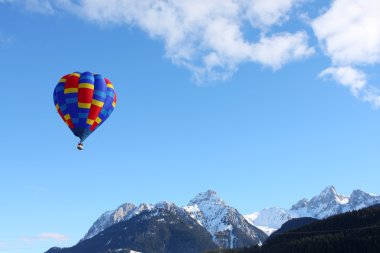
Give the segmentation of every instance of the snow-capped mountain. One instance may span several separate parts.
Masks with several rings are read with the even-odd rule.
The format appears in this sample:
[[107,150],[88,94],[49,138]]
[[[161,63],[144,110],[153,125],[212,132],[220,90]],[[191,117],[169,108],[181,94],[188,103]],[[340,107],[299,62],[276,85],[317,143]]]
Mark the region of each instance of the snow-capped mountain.
[[348,209],[351,210],[355,210],[380,203],[380,196],[375,196],[377,195],[367,193],[361,190],[355,190],[351,193],[350,198],[350,200],[348,204]]
[[233,248],[246,246],[256,244],[262,244],[267,237],[262,231],[253,226],[234,208],[229,206],[221,199],[217,196],[216,192],[210,190],[199,194],[193,199],[184,208],[195,220],[209,231],[213,237],[214,242],[221,247],[226,248]]
[[245,218],[252,224],[253,224],[264,232],[269,235],[281,227],[282,223],[283,224],[294,217],[289,213],[289,211],[279,207],[273,207],[269,208],[265,208],[259,212],[252,213],[254,214],[245,215]]
[[287,221],[294,218],[305,217],[311,217],[319,219],[325,218],[333,215],[369,206],[380,202],[380,196],[372,195],[360,190],[354,190],[350,196],[345,196],[336,192],[335,187],[329,186],[318,195],[309,200],[305,199],[301,199],[289,209],[278,207],[267,208],[251,214],[243,216],[234,208],[227,205],[222,199],[217,196],[216,192],[210,190],[206,192],[198,194],[195,198],[191,200],[187,206],[179,207],[172,203],[168,202],[161,202],[154,205],[144,203],[137,206],[130,203],[126,203],[111,211],[106,212],[98,218],[82,240],[87,240],[98,234],[113,225],[123,221],[127,221],[145,211],[149,211],[154,214],[156,210],[167,210],[183,218],[190,217],[207,230],[211,235],[213,240],[219,247],[228,248],[240,247],[249,245],[260,244],[266,239],[268,235],[278,229]]
[[298,216],[311,217],[321,219],[335,214],[342,213],[341,208],[348,203],[350,198],[343,195],[337,193],[334,186],[329,186],[323,190],[320,194],[314,197],[309,201],[303,202],[306,204],[304,207],[300,206],[294,206],[290,209]]
[[152,214],[156,210],[165,209],[184,218],[188,216],[195,220],[198,224],[206,229],[212,236],[214,242],[219,246],[223,248],[231,248],[247,246],[263,243],[267,237],[265,233],[248,222],[236,209],[229,206],[221,199],[217,196],[216,192],[210,190],[206,192],[198,194],[195,198],[190,201],[188,205],[181,208],[170,202],[161,202],[154,205],[145,203],[135,206],[134,204],[126,203],[111,211],[106,212],[98,218],[82,240],[86,240],[91,238],[113,225],[123,221],[127,221],[145,211],[151,211]]
[[144,204],[146,203],[141,204],[137,207],[133,204],[129,203],[125,203],[114,210],[106,212],[100,216],[86,234],[82,240],[88,239],[94,236],[105,229],[115,224],[124,220],[128,220],[134,216],[146,210],[150,210],[154,208],[154,206],[149,204]]
[[148,253],[195,253],[218,249],[218,245],[213,242],[211,234],[185,211],[181,208],[172,203],[166,202],[162,202],[153,206],[153,208],[145,210],[127,220],[119,222],[107,228],[90,238],[79,242],[75,246],[62,248],[56,247],[50,249],[45,253],[130,253],[134,251]]
[[245,215],[245,218],[252,224],[269,233],[278,229],[287,221],[293,218],[306,217],[311,217],[321,219],[337,214],[370,206],[375,204],[380,203],[380,196],[369,194],[361,190],[354,190],[350,196],[345,196],[336,192],[335,186],[328,186],[319,195],[315,196],[309,200],[305,199],[302,199],[292,206],[291,209],[284,209],[279,207],[267,208],[249,215]]

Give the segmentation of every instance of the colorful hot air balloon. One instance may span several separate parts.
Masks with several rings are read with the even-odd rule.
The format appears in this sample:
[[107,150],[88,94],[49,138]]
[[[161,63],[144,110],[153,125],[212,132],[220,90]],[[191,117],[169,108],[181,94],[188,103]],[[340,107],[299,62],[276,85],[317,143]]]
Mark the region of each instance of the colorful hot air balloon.
[[74,72],[74,73],[63,76],[55,87],[54,94],[54,103],[59,114],[64,121],[69,127],[75,136],[79,137],[80,141],[77,147],[79,150],[83,150],[83,141],[109,117],[116,105],[116,94],[112,83],[107,78],[103,78],[100,74],[94,74],[90,72]]

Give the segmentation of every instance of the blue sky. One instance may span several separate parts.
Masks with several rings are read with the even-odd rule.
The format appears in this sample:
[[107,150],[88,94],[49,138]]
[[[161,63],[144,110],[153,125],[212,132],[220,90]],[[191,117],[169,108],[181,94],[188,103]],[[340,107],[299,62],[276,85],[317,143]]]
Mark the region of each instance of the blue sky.
[[[380,45],[378,2],[374,0],[361,1],[361,6],[353,0],[317,1],[306,0],[268,1],[195,1],[190,2],[117,0],[110,1],[32,0],[0,0],[0,68],[3,91],[0,95],[1,116],[0,135],[2,142],[0,149],[0,251],[14,253],[44,252],[51,246],[71,246],[77,242],[100,214],[125,202],[138,203],[166,200],[184,205],[199,192],[214,188],[227,203],[246,214],[274,205],[287,208],[303,197],[311,197],[329,185],[335,185],[338,191],[348,195],[353,189],[360,188],[371,193],[380,193],[379,179],[380,107],[379,77]],[[86,140],[83,153],[76,150],[77,140],[58,116],[53,105],[52,91],[60,77],[68,73],[88,70],[101,73],[113,81],[118,95],[117,107],[108,121]]]

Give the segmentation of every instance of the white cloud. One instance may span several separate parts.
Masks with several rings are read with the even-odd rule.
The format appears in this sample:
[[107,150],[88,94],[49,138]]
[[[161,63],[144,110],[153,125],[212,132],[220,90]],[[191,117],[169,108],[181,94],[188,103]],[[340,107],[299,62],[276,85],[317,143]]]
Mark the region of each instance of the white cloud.
[[363,101],[368,102],[376,108],[380,108],[380,92],[377,88],[367,85],[367,78],[365,73],[357,69],[353,68],[349,66],[345,66],[343,67],[330,67],[322,71],[319,75],[320,78],[330,78],[337,82],[337,83],[350,89],[350,92],[356,97]]
[[[36,0],[13,0],[13,2],[22,4],[29,10],[46,14],[51,14],[63,10],[100,25],[115,24],[139,27],[152,37],[163,41],[166,49],[166,56],[175,63],[186,67],[193,71],[197,78],[225,79],[233,73],[241,63],[250,62],[258,63],[273,69],[281,68],[285,64],[291,61],[308,57],[315,52],[308,44],[308,35],[305,31],[276,33],[270,33],[271,26],[281,24],[288,19],[290,13],[296,5],[307,0],[184,0],[178,1],[172,0]],[[249,40],[242,30],[248,26],[256,36],[257,40]]]
[[20,238],[23,242],[26,242],[30,243],[38,241],[51,240],[57,241],[59,242],[63,242],[68,240],[68,237],[65,235],[57,233],[41,233],[41,234],[34,236],[28,236]]
[[[24,5],[28,10],[48,14],[64,11],[103,26],[112,24],[136,27],[146,32],[152,38],[162,40],[165,46],[166,56],[176,64],[184,66],[192,71],[197,80],[208,79],[225,79],[231,76],[242,63],[253,62],[275,70],[292,61],[303,59],[315,53],[314,48],[309,45],[307,32],[301,30],[292,32],[272,32],[290,19],[291,12],[298,6],[310,0],[145,0],[0,0],[0,3],[12,2]],[[380,16],[377,12],[380,8],[380,0],[332,0],[331,5],[318,17],[310,21],[307,14],[303,13],[303,20],[306,17],[321,45],[325,53],[332,61],[333,66],[324,70],[319,74],[319,78],[331,78],[341,85],[347,87],[354,96],[375,106],[380,108],[380,91],[367,84],[367,75],[356,67],[368,64],[380,63]],[[7,40],[0,34],[0,46]],[[247,37],[247,29],[255,36]]]
[[[246,62],[255,62],[276,69],[291,61],[310,56],[314,51],[308,44],[308,35],[304,32],[269,34],[268,30],[271,25],[278,24],[284,21],[294,5],[302,1],[299,0],[222,0],[184,0],[180,1],[170,0],[81,0],[77,1],[67,0],[58,0],[57,6],[88,20],[102,24],[118,24],[138,27],[148,33],[151,37],[163,40],[166,50],[166,54],[174,63],[185,66],[193,71],[198,78],[205,76],[212,78],[226,78],[236,70],[239,64]],[[246,38],[242,28],[247,24],[251,24],[250,29],[259,36],[259,41],[251,41]]]
[[334,67],[328,68],[320,73],[319,77],[330,77],[340,84],[349,88],[352,94],[361,100],[371,103],[376,108],[380,108],[380,91],[376,88],[367,84],[367,80],[366,73],[357,69],[358,66],[378,64],[380,61],[380,16],[378,12],[380,9],[380,1],[376,0],[334,0],[329,8],[321,15],[311,22],[312,27],[327,56],[331,58]]
[[378,63],[380,60],[380,17],[379,13],[380,7],[380,0],[335,0],[327,11],[312,22],[312,27],[316,35],[323,46],[326,53],[332,60],[335,65],[345,65],[368,64]]
[[292,60],[300,59],[313,54],[315,49],[309,47],[307,43],[308,38],[306,32],[298,32],[293,34],[287,33],[277,34],[271,37],[262,37],[259,42],[253,45],[253,55],[252,60],[260,63],[266,65],[270,66],[275,69],[279,68],[286,63]]
[[304,0],[256,0],[254,1],[247,1],[247,12],[246,14],[251,23],[253,27],[264,28],[276,24],[280,24],[285,21],[287,21],[289,17],[289,13],[296,4],[306,1]]
[[363,101],[371,103],[376,109],[380,108],[380,90],[377,90],[379,89],[373,87],[369,87],[363,91],[362,98]]
[[354,96],[358,96],[360,91],[366,86],[366,77],[365,73],[362,72],[349,66],[345,66],[347,67],[330,67],[326,69],[319,74],[319,77],[323,78],[330,77],[340,84],[349,88],[351,92]]

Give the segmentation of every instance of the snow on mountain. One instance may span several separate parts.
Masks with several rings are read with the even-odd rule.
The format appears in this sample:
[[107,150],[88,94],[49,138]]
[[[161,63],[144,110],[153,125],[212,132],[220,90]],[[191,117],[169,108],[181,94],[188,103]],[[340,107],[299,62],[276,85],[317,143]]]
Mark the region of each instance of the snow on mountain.
[[350,200],[348,204],[350,210],[358,209],[373,205],[379,203],[380,203],[380,196],[375,196],[377,195],[367,193],[361,190],[354,190],[351,194],[349,198]]
[[[153,215],[158,214],[160,209],[164,209],[182,217],[193,219],[200,225],[205,228],[212,236],[215,243],[221,247],[226,248],[230,248],[246,246],[263,243],[267,237],[265,233],[248,222],[236,209],[229,206],[221,199],[217,196],[216,192],[210,190],[206,192],[198,194],[195,198],[190,201],[188,205],[181,208],[170,202],[160,202],[154,205],[148,204],[142,204],[137,207],[133,204],[127,203],[120,206],[114,210],[104,213],[93,225],[82,240],[89,239],[114,224],[128,220],[146,210],[153,211],[148,214]],[[148,220],[150,217],[146,217]]]
[[263,226],[255,226],[259,229],[262,230],[265,234],[269,236],[276,231],[277,231],[277,229]]
[[271,230],[275,230],[281,227],[282,224],[291,219],[294,218],[289,212],[289,211],[279,207],[274,207],[270,208],[266,208],[258,212],[249,215],[245,215],[245,217],[251,224],[263,229],[266,231]]
[[[329,186],[324,189],[320,194],[312,198],[308,203],[306,207],[307,212],[308,216],[315,218],[321,219],[338,213],[341,213],[340,208],[349,202],[349,197],[342,195],[337,193],[334,186]],[[301,209],[291,209],[297,213],[297,210],[304,211],[302,207]]]
[[373,195],[360,190],[354,190],[350,196],[345,196],[336,192],[335,186],[329,186],[322,191],[319,195],[315,196],[309,200],[305,199],[301,199],[289,209],[277,207],[266,208],[258,212],[243,216],[234,208],[227,205],[222,199],[217,196],[216,192],[210,190],[199,194],[189,202],[188,206],[179,207],[172,203],[168,202],[160,202],[154,205],[145,203],[135,206],[134,204],[126,203],[111,211],[106,212],[98,218],[82,240],[89,239],[114,224],[128,220],[146,210],[151,211],[158,211],[149,213],[153,215],[161,209],[165,209],[182,217],[186,216],[195,220],[200,225],[204,227],[212,236],[215,243],[224,248],[231,248],[262,243],[266,238],[270,234],[279,228],[287,221],[294,218],[305,217],[311,217],[320,219],[328,217],[332,215],[357,209],[380,203],[380,196]]
[[150,210],[154,208],[154,206],[150,204],[144,204],[146,203],[141,204],[137,207],[133,204],[129,203],[125,203],[114,210],[106,212],[99,217],[95,222],[86,234],[82,240],[85,240],[91,238],[102,231],[111,226],[124,220],[128,220],[141,212],[146,210]]
[[218,197],[214,191],[208,191],[204,193],[201,193],[189,202],[188,206],[185,206],[184,209],[189,213],[191,217],[198,221],[198,223],[206,228],[211,234],[215,234],[216,232],[221,231],[228,229],[229,224],[225,224],[222,220],[227,214],[229,207]]
[[181,215],[185,212],[183,209],[178,207],[173,203],[163,201],[156,204],[155,205],[143,203],[138,206],[130,203],[126,203],[111,211],[107,211],[98,218],[91,227],[82,240],[90,239],[97,234],[109,227],[119,222],[128,220],[144,211],[149,210],[154,210],[165,209],[177,214]]
[[[195,198],[190,201],[188,205],[184,207],[184,210],[189,213],[191,217],[198,221],[198,223],[206,228],[211,234],[215,243],[224,248],[232,248],[255,244],[262,244],[266,238],[266,234],[249,223],[236,209],[229,206],[221,199],[217,196],[216,192],[209,190],[210,191],[198,194]],[[241,237],[240,234],[244,234],[245,238]]]
[[292,206],[291,209],[285,209],[278,207],[267,208],[251,214],[245,215],[245,218],[252,224],[267,232],[272,232],[279,228],[287,221],[294,218],[305,217],[311,217],[321,219],[337,214],[370,206],[375,204],[380,203],[380,196],[366,193],[361,190],[354,190],[350,196],[345,196],[336,192],[335,186],[328,186],[319,195],[315,196],[309,200],[305,199],[302,199]]
[[109,252],[114,253],[127,252],[128,250],[128,253],[142,253],[137,251],[125,249],[121,248],[122,249],[116,249]]

